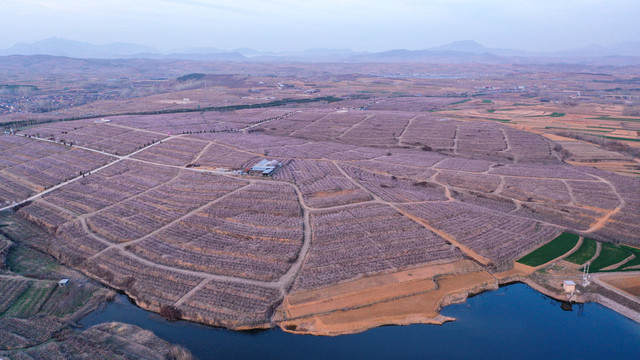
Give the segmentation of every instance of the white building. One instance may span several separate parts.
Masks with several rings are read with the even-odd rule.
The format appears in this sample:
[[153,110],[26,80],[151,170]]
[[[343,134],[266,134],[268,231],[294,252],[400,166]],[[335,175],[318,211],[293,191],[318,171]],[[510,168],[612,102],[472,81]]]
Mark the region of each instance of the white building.
[[249,173],[260,172],[264,176],[270,176],[277,169],[283,165],[276,160],[271,160],[263,159],[249,170]]
[[563,283],[563,288],[567,293],[571,293],[575,291],[576,285],[574,281],[570,280],[564,280]]

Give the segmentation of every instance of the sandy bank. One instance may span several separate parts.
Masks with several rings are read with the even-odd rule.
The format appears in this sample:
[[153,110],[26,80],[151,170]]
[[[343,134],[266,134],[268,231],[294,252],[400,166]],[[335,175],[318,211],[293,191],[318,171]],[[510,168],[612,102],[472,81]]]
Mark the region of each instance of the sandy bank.
[[443,316],[438,313],[442,307],[465,300],[469,295],[498,288],[498,281],[493,275],[479,269],[476,264],[466,260],[454,263],[371,277],[323,289],[295,293],[286,298],[273,320],[285,331],[296,333],[333,336],[361,332],[374,327],[385,325],[405,325],[419,323],[441,324],[455,319]]

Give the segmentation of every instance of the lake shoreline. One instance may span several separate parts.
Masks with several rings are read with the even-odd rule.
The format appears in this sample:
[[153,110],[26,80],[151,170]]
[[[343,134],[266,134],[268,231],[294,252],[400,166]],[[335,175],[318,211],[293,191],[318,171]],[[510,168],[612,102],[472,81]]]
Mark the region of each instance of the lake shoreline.
[[[248,358],[255,355],[257,350],[265,358],[283,359],[296,358],[303,349],[313,349],[309,354],[312,360],[334,356],[342,358],[358,353],[371,358],[384,358],[399,349],[393,344],[402,344],[404,357],[423,353],[427,349],[437,356],[454,356],[508,358],[514,354],[509,353],[499,354],[494,351],[504,343],[504,337],[518,339],[519,333],[526,331],[537,336],[535,345],[544,347],[552,338],[543,334],[545,329],[559,321],[557,337],[583,335],[569,346],[569,350],[579,353],[590,346],[578,346],[581,340],[590,341],[587,332],[598,332],[598,327],[616,329],[621,326],[631,332],[629,336],[636,336],[640,346],[640,328],[637,324],[598,304],[586,302],[583,309],[574,305],[573,312],[560,309],[562,304],[525,283],[502,284],[497,290],[481,292],[470,296],[464,303],[453,304],[442,309],[442,315],[458,319],[438,326],[416,324],[405,326],[381,326],[357,334],[337,336],[307,336],[289,333],[277,328],[262,330],[236,331],[185,321],[168,322],[155,313],[151,313],[136,306],[124,295],[120,295],[103,310],[91,314],[80,322],[86,327],[102,322],[123,320],[151,331],[165,340],[184,346],[201,358],[224,357]],[[476,350],[470,350],[474,345],[452,347],[463,336],[469,341],[481,341],[485,344]],[[605,351],[609,346],[598,345],[594,351]],[[528,358],[534,358],[541,353],[532,352]],[[521,317],[522,321],[513,321],[513,317]],[[521,343],[523,347],[534,346],[528,343]],[[592,325],[580,325],[585,321]],[[470,334],[478,334],[469,338]]]

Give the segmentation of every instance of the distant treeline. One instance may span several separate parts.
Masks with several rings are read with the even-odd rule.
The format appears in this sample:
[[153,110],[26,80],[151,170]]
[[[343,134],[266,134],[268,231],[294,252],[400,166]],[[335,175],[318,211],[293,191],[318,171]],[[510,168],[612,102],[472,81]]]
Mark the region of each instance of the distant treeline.
[[201,73],[192,73],[190,74],[184,75],[177,78],[177,81],[181,82],[185,82],[191,80],[199,80],[205,77],[205,74]]
[[26,95],[32,92],[40,90],[37,86],[31,85],[14,85],[0,84],[0,94],[9,95]]
[[204,112],[219,111],[219,112],[240,110],[247,109],[266,108],[294,104],[300,104],[324,101],[331,103],[343,100],[342,98],[331,96],[324,96],[322,97],[299,99],[287,99],[277,100],[265,103],[238,105],[234,105],[215,107],[160,110],[153,111],[110,114],[91,115],[59,119],[35,119],[11,121],[0,124],[0,127],[7,129],[10,128],[19,128],[43,124],[59,122],[115,116],[132,115],[153,115],[177,113]]

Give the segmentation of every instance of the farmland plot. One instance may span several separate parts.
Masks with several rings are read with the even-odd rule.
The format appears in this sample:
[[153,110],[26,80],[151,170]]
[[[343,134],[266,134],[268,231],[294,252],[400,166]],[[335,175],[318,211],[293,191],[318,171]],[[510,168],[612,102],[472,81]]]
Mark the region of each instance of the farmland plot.
[[444,189],[441,185],[425,180],[419,181],[378,174],[351,166],[344,166],[345,171],[356,181],[378,196],[385,201],[394,202],[442,201],[447,200]]
[[199,154],[206,147],[207,143],[193,140],[186,138],[173,138],[158,145],[145,150],[135,155],[134,158],[148,161],[156,163],[166,164],[180,166],[186,165],[192,162]]
[[368,115],[364,113],[359,113],[355,114],[347,112],[343,113],[338,112],[334,112],[326,115],[300,129],[299,129],[289,135],[305,139],[318,140],[330,140],[338,137],[342,135],[353,126],[366,119]]
[[281,300],[281,296],[277,289],[222,281],[211,281],[198,291],[179,307],[186,317],[199,320],[212,325],[232,327],[247,326],[263,326],[270,321],[270,316]]
[[618,205],[620,207],[618,212],[613,211],[605,225],[596,232],[608,239],[613,238],[626,241],[634,245],[640,245],[640,241],[639,237],[640,231],[640,182],[633,178],[622,176],[591,168],[586,168],[589,173],[607,181],[615,190],[615,195],[622,201]]
[[80,149],[53,143],[12,136],[0,136],[0,205],[22,200],[34,194],[99,167],[113,160],[112,157]]
[[312,214],[312,223],[313,229],[312,246],[294,286],[299,289],[306,289],[324,286],[374,273],[400,269],[422,264],[454,261],[462,258],[460,252],[438,236],[417,223],[410,220],[388,206],[376,204],[372,205],[362,205],[336,210],[320,210]]
[[397,139],[408,124],[410,118],[414,116],[413,114],[407,114],[388,112],[380,112],[374,115],[371,115],[339,136],[342,139],[352,144],[369,146],[376,145],[396,145]]
[[504,184],[501,193],[504,196],[523,201],[552,203],[565,204],[569,204],[571,201],[569,190],[563,182],[558,180],[526,178],[505,177]]
[[256,128],[263,131],[267,134],[274,135],[289,135],[294,132],[298,131],[308,126],[312,123],[326,116],[332,111],[328,110],[310,109],[306,109],[283,119],[276,120],[260,126]]
[[479,155],[486,154],[490,155],[497,154],[507,149],[507,144],[501,131],[498,125],[490,123],[464,123],[458,125],[458,131],[456,135],[457,142],[456,145],[456,151],[467,155]]
[[347,164],[353,165],[352,166],[379,173],[385,173],[390,176],[403,177],[408,177],[421,180],[430,179],[437,172],[426,167],[406,165],[381,160],[389,160],[389,157],[379,157],[378,159],[372,160],[367,160],[351,161]]
[[292,182],[299,187],[308,206],[320,208],[343,205],[367,201],[372,199],[370,195],[358,187],[341,173],[335,165],[329,162],[323,161],[324,162],[305,160],[293,160],[277,173],[274,178]]
[[514,214],[544,221],[563,227],[570,229],[574,229],[577,231],[587,231],[593,223],[604,214],[589,209],[566,205],[539,204],[537,203],[528,203],[522,205],[519,210],[514,211]]
[[454,141],[457,131],[456,126],[458,122],[446,119],[436,118],[429,116],[419,116],[406,126],[407,127],[401,137],[402,142],[408,144],[420,145],[421,146],[425,145],[433,149],[442,150],[446,150],[451,149],[454,145]]
[[198,277],[167,269],[149,265],[132,257],[128,256],[116,249],[111,249],[80,265],[82,269],[92,276],[114,287],[123,289],[139,303],[145,304],[156,311],[163,305],[170,305],[177,301],[202,280]]
[[540,223],[529,219],[509,215],[469,204],[453,203],[439,203],[437,204],[418,204],[402,206],[404,210],[426,221],[434,227],[454,236],[456,240],[497,264],[509,261],[557,235],[558,228]]
[[447,105],[459,101],[455,98],[441,97],[397,97],[393,98],[388,98],[375,103],[367,108],[371,110],[392,110],[413,111],[417,112],[434,110],[443,108]]
[[124,242],[137,239],[155,230],[168,224],[193,210],[206,204],[246,184],[234,179],[203,173],[185,172],[161,186],[102,210],[88,217],[86,221],[90,230],[103,238],[113,242]]
[[47,125],[37,126],[23,131],[27,135],[34,136],[90,148],[116,155],[126,155],[151,143],[159,141],[167,137],[161,134],[142,131],[111,125],[108,123],[89,123],[85,122],[80,125],[73,122],[68,122],[64,123],[58,123],[53,126]]
[[[61,209],[60,214],[70,212],[76,215],[92,213],[141,193],[166,182],[173,178],[178,173],[177,169],[161,167],[130,161],[123,161],[45,195],[42,199]],[[24,213],[28,213],[40,206],[47,207],[37,201],[19,210]],[[59,221],[52,223],[53,227],[61,225]]]
[[488,193],[495,191],[499,186],[501,182],[500,177],[492,175],[479,174],[470,172],[465,172],[441,170],[436,174],[435,179],[440,182],[451,186],[479,192]]
[[[249,186],[236,193],[189,216],[158,233],[130,247],[131,251],[142,257],[164,265],[208,273],[254,279],[265,281],[275,281],[286,272],[297,257],[303,239],[301,211],[296,194],[291,187],[259,183]],[[272,198],[278,198],[278,202],[273,202]]]

